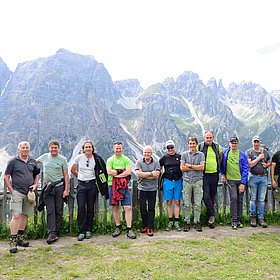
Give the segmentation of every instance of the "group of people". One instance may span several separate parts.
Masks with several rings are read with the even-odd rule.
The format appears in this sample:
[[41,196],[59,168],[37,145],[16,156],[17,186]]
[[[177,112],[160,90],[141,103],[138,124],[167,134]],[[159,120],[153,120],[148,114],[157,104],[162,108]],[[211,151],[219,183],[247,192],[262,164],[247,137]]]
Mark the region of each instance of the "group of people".
[[[267,150],[261,147],[261,139],[255,135],[252,140],[253,147],[244,153],[238,149],[238,139],[235,135],[229,139],[229,147],[224,149],[214,141],[214,135],[212,131],[205,131],[203,143],[198,143],[197,138],[191,136],[188,140],[188,150],[180,154],[176,152],[175,144],[171,139],[166,142],[166,153],[158,160],[153,155],[153,150],[150,145],[143,148],[143,157],[137,161],[134,170],[138,180],[138,196],[142,221],[141,232],[153,237],[157,188],[162,188],[167,207],[168,222],[166,228],[167,232],[173,229],[181,232],[180,217],[181,201],[183,201],[184,218],[183,231],[188,232],[191,228],[191,209],[193,205],[194,219],[194,227],[198,233],[202,231],[200,220],[201,204],[203,200],[207,210],[209,227],[214,229],[216,220],[215,205],[215,200],[220,173],[222,183],[229,187],[231,224],[233,229],[242,228],[243,193],[248,182],[250,197],[250,223],[254,228],[258,224],[263,227],[267,227],[264,217],[264,204],[268,183],[267,178],[270,165],[272,187],[276,189],[278,185],[280,162],[280,152],[274,154],[271,161]],[[10,224],[10,253],[16,253],[18,246],[28,247],[30,243],[25,240],[24,235],[28,218],[34,208],[34,200],[30,199],[29,193],[35,192],[38,185],[40,170],[39,166],[43,168],[43,186],[39,202],[47,208],[47,243],[51,244],[57,240],[63,217],[63,203],[68,196],[70,188],[67,162],[65,157],[59,154],[61,144],[55,140],[49,142],[49,152],[42,155],[35,160],[29,156],[30,144],[25,141],[18,143],[18,155],[8,162],[4,177],[5,184],[12,196],[11,202],[12,218]],[[132,229],[132,217],[131,196],[128,187],[132,172],[132,164],[128,157],[123,154],[123,143],[115,142],[113,146],[114,154],[105,162],[95,151],[94,145],[91,140],[87,140],[83,143],[81,153],[75,159],[70,171],[78,180],[77,190],[78,222],[78,241],[91,238],[94,216],[94,206],[98,192],[108,200],[111,206],[115,227],[112,237],[118,237],[121,233],[120,206],[125,210],[126,234],[128,238],[135,239],[136,235]]]

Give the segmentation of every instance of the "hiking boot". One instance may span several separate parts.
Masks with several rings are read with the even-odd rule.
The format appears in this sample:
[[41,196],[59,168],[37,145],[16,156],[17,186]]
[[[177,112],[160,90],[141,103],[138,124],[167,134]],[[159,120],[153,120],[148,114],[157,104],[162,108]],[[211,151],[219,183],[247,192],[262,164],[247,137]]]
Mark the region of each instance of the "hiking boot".
[[136,236],[132,230],[133,229],[131,229],[127,231],[127,237],[130,239],[136,239]]
[[191,227],[189,223],[185,222],[184,221],[183,227],[183,231],[186,232],[190,231]]
[[85,237],[86,239],[90,239],[92,236],[92,235],[91,231],[86,231]]
[[268,226],[266,222],[262,219],[259,220],[259,225],[263,227],[263,228],[267,228]]
[[27,241],[25,241],[25,239],[24,235],[19,235],[18,233],[17,238],[17,246],[25,247],[29,247],[29,242]]
[[147,235],[150,237],[154,236],[153,235],[153,230],[149,228],[147,230]]
[[215,227],[215,216],[210,216],[208,223],[208,227],[212,229],[216,228]]
[[146,233],[148,229],[148,227],[142,227],[140,230],[141,233]]
[[252,227],[257,227],[256,217],[254,214],[252,217],[251,215],[250,224]]
[[166,231],[168,231],[172,230],[173,226],[173,221],[169,221],[166,228]]
[[237,221],[237,228],[243,228],[244,227],[241,221],[239,221],[241,220]]
[[237,223],[238,222],[234,221],[232,223],[232,228],[233,230],[237,230]]
[[179,224],[179,221],[175,221],[174,224],[174,226],[177,231],[181,231],[181,228]]
[[48,236],[48,237],[46,241],[47,244],[51,244],[58,240],[58,238],[56,234],[52,233],[51,232]]
[[202,232],[202,228],[200,222],[197,222],[195,225],[195,230],[199,232]]
[[17,251],[17,236],[10,236],[10,247],[9,252],[12,253],[16,253]]
[[83,241],[85,238],[85,234],[84,233],[80,233],[77,238],[78,241]]
[[116,237],[120,235],[121,233],[121,231],[119,227],[116,227],[112,235],[112,237]]

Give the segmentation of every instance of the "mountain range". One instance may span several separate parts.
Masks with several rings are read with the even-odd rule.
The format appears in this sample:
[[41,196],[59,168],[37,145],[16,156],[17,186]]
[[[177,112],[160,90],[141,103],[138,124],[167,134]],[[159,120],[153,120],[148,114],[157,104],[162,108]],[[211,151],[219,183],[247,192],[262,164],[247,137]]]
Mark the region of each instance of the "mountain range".
[[267,92],[261,85],[250,82],[232,83],[226,89],[220,80],[210,79],[205,85],[197,74],[191,71],[186,71],[176,78],[168,78],[143,90],[138,80],[133,79],[118,81],[113,81],[105,66],[93,57],[74,53],[61,48],[55,55],[18,64],[14,72],[10,71],[4,61],[0,58],[0,147],[11,155],[16,154],[17,143],[27,139],[31,144],[31,153],[35,158],[48,150],[48,142],[52,139],[58,139],[61,143],[61,152],[70,162],[79,151],[84,140],[90,138],[95,143],[96,151],[106,159],[112,154],[113,141],[122,141],[124,145],[124,152],[134,162],[141,156],[143,146],[151,144],[157,157],[165,153],[164,144],[168,139],[174,140],[178,153],[187,149],[188,136],[195,136],[202,142],[204,131],[212,129],[215,135],[215,139],[221,146],[227,146],[230,136],[235,135],[239,138],[241,151],[250,148],[252,135],[259,135],[272,154],[278,149],[280,142],[280,91]]

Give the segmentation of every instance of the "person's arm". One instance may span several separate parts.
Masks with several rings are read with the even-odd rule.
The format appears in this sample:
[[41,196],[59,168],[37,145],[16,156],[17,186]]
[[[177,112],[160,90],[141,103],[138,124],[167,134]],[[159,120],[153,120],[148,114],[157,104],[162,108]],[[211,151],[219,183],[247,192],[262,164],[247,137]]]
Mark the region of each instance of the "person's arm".
[[65,187],[63,194],[63,198],[68,196],[69,195],[70,187],[70,183],[68,173],[68,169],[64,169],[63,172],[64,177]]
[[9,174],[5,174],[4,177],[4,181],[5,185],[11,194],[13,193],[13,188],[11,182],[11,175]]
[[257,163],[263,159],[264,159],[264,153],[261,153],[257,158],[253,160],[250,158],[248,158],[248,161],[250,168],[254,167]]
[[74,163],[71,168],[71,172],[76,178],[78,176],[77,167],[78,165],[75,163]]
[[276,164],[275,162],[272,162],[271,169],[270,168],[271,180],[271,184],[273,188],[276,188],[277,186],[277,184],[274,178],[275,174],[275,170]]
[[114,177],[119,178],[127,177],[127,176],[131,175],[132,170],[131,166],[130,166],[126,168],[122,173],[117,175],[113,175]]
[[39,175],[36,175],[34,179],[33,185],[28,188],[32,189],[32,191],[35,191],[37,188],[39,179]]

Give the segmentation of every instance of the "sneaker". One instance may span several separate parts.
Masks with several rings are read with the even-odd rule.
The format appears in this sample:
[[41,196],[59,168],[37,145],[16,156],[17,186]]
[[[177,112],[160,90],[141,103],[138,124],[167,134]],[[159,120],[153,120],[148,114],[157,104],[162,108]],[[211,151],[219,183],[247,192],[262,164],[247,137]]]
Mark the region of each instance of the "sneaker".
[[29,242],[27,241],[25,241],[25,239],[24,235],[17,235],[17,246],[25,247],[29,247]]
[[179,224],[179,221],[175,221],[177,222],[174,222],[174,226],[177,231],[181,231],[181,228]]
[[51,244],[58,240],[58,238],[56,234],[52,233],[51,232],[48,236],[48,237],[46,241],[47,244]]
[[141,234],[142,233],[146,233],[148,229],[148,227],[144,227],[140,229]]
[[116,237],[120,235],[121,233],[121,232],[120,228],[116,227],[112,235],[112,237]]
[[132,230],[131,228],[129,231],[128,229],[127,236],[128,238],[132,239],[136,239],[136,236]]
[[85,234],[84,233],[80,233],[77,238],[78,241],[83,241],[85,238]]
[[263,228],[267,228],[268,226],[266,222],[262,219],[259,220],[259,225],[263,227]]
[[232,228],[233,230],[237,230],[237,222],[232,222]]
[[241,221],[237,221],[237,228],[243,228],[244,227]]
[[147,235],[150,237],[154,236],[153,235],[153,230],[149,228],[147,230]]
[[185,222],[184,221],[183,227],[183,231],[186,232],[190,231],[191,227],[191,225],[189,223]]
[[256,216],[251,216],[250,223],[251,226],[253,227],[257,227]]
[[200,222],[197,222],[195,225],[195,230],[198,232],[202,232],[202,228]]
[[172,230],[173,226],[173,221],[169,221],[166,228],[166,231],[168,231]]
[[92,235],[91,231],[86,231],[85,237],[86,239],[90,239],[92,236]]
[[17,236],[10,236],[10,247],[9,252],[12,253],[16,253],[17,251]]
[[208,227],[212,229],[216,228],[215,227],[215,216],[210,216],[208,223]]

